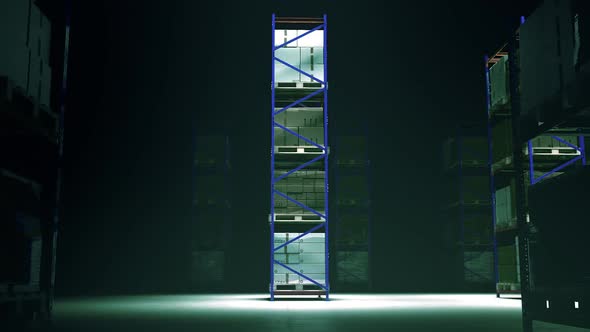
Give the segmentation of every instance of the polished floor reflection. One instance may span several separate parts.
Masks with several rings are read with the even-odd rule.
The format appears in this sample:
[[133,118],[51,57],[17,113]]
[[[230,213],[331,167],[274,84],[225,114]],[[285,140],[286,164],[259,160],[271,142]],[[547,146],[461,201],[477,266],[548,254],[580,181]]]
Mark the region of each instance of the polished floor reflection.
[[[514,332],[521,331],[521,301],[513,299],[497,299],[494,294],[467,295],[461,294],[431,294],[361,295],[333,294],[330,302],[313,298],[285,298],[270,303],[267,295],[179,295],[82,298],[60,299],[55,307],[55,320],[52,331],[202,331],[296,331],[300,332],[327,331],[345,332],[350,331],[455,331],[491,331]],[[538,331],[556,331],[542,328]]]

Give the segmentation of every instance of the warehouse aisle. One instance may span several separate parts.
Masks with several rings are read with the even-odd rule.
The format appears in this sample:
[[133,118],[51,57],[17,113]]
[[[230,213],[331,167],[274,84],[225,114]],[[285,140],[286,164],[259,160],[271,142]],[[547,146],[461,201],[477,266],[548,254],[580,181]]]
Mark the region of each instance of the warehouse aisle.
[[[455,331],[491,331],[514,332],[521,331],[520,301],[513,299],[496,299],[494,295],[438,295],[434,294],[370,295],[352,295],[336,294],[331,302],[319,301],[313,298],[284,300],[269,302],[267,295],[189,295],[112,297],[67,299],[58,301],[55,308],[55,325],[52,331],[146,331],[271,331],[275,332],[292,331],[336,331],[340,332],[355,331]],[[558,331],[550,328],[537,328],[536,331]]]

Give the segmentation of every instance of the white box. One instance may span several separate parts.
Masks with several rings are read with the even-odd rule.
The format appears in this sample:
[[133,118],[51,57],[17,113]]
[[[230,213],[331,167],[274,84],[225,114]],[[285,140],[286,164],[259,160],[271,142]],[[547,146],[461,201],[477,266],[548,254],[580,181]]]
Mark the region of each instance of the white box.
[[[323,47],[324,45],[324,31],[322,30],[316,30],[298,40],[298,46],[301,47]],[[310,30],[297,30],[297,36],[300,36],[309,31]]]
[[286,274],[286,283],[289,284],[299,284],[301,283],[300,278],[300,276],[294,273],[293,273],[289,272],[291,273]]
[[316,253],[301,253],[299,256],[299,262],[302,264],[324,264],[325,262],[325,254],[323,253],[318,254]]
[[[275,263],[274,266],[274,272],[275,274],[279,273],[292,273],[290,270],[280,265]],[[299,264],[284,264],[287,266],[292,269],[296,271],[299,271]]]
[[[297,30],[288,30],[282,29],[280,30],[275,30],[275,46],[278,46],[284,44],[284,43],[297,37]],[[285,46],[289,48],[293,48],[298,46],[298,40],[295,41]]]
[[[278,61],[275,61],[275,82],[296,82],[301,80],[300,73]],[[301,67],[300,60],[300,48],[282,48],[275,51],[275,57],[281,60],[298,69]]]
[[325,251],[325,244],[323,243],[301,243],[300,246],[300,252],[303,253],[324,253]]
[[[324,69],[323,48],[319,47],[307,47],[305,48],[301,48],[301,70],[315,77],[320,80],[324,81]],[[302,80],[307,81],[312,81],[311,78],[302,76]]]
[[[324,285],[325,283],[325,274],[321,273],[322,274],[305,274],[307,277],[312,279],[320,284]],[[301,283],[304,284],[308,285],[313,284],[313,283],[304,278],[301,277]]]
[[298,243],[291,243],[286,246],[286,252],[290,254],[293,253],[300,253],[300,244]]
[[311,274],[316,274],[325,273],[325,264],[299,264],[300,272],[306,275]]
[[306,235],[300,239],[300,242],[305,243],[322,243],[322,245],[325,241],[325,234],[323,233],[311,233]]
[[294,254],[287,254],[287,262],[290,264],[300,264],[300,254],[298,253]]
[[286,264],[287,262],[287,255],[283,253],[281,254],[274,253],[274,260],[279,261],[281,263]]
[[274,276],[274,284],[286,284],[287,282],[287,274],[283,273],[275,273]]

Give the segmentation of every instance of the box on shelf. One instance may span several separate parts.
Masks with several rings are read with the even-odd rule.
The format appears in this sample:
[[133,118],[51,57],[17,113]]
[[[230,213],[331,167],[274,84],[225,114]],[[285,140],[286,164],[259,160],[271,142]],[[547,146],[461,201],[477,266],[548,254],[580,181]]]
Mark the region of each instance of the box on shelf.
[[[293,29],[276,29],[274,33],[275,35],[275,46],[278,46],[283,44],[297,37],[298,35],[298,31]],[[299,40],[296,40],[291,43],[290,43],[284,47],[289,48],[294,48],[298,46],[298,44]]]
[[[293,69],[286,65],[278,61],[275,61],[275,82],[297,82],[301,81],[301,75],[298,71]],[[275,51],[275,57],[279,59],[300,70],[301,70],[301,52],[299,48],[282,48]]]
[[493,159],[494,163],[501,161],[508,157],[511,158],[513,157],[512,130],[511,120],[507,119],[498,123],[497,125],[492,128],[492,143]]
[[516,221],[515,188],[514,180],[511,180],[511,185],[501,188],[496,191],[496,229],[500,229],[515,226]]
[[[323,48],[313,47],[301,47],[301,70],[319,79],[320,80],[324,80],[324,69]],[[307,81],[311,81],[311,79],[307,77],[301,77]]]
[[[551,136],[538,136],[531,140],[534,148],[571,148],[570,146],[556,139]],[[578,136],[570,135],[557,135],[556,137],[565,141],[575,146],[579,146]]]
[[506,107],[510,103],[509,76],[508,57],[507,55],[500,58],[500,60],[491,67],[489,72],[490,86],[490,105],[492,110],[498,108]]
[[[298,46],[301,47],[320,47],[320,48],[324,46],[324,31],[320,29],[312,32],[303,37],[298,40]],[[297,36],[300,36],[308,32],[310,30],[297,30]]]
[[299,107],[295,108],[291,108],[278,114],[275,119],[275,121],[284,126],[289,127],[323,127],[324,122],[323,113],[323,109],[319,107]]

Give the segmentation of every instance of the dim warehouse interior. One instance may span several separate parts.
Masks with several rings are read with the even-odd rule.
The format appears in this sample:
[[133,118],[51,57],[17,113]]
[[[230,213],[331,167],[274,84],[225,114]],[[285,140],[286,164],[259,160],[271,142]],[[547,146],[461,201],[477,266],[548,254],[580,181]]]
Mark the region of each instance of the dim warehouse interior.
[[590,331],[589,199],[590,173],[586,156],[590,126],[590,2],[584,0],[408,1],[265,0],[261,1],[140,1],[0,0],[0,330],[5,331],[359,331]]

